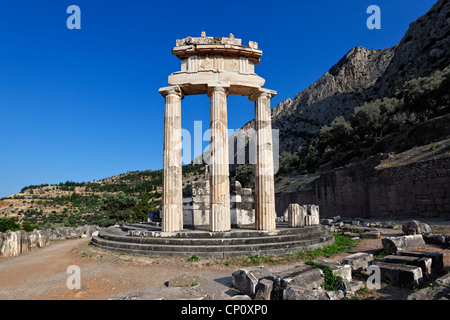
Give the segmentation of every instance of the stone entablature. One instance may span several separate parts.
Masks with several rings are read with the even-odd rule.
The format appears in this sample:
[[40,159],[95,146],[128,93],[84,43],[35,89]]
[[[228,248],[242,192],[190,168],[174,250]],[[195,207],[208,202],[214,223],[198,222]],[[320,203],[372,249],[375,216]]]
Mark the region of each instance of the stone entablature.
[[259,64],[262,54],[262,50],[258,49],[258,44],[252,41],[246,46],[241,45],[241,39],[236,39],[231,33],[229,38],[223,37],[209,37],[203,32],[201,37],[194,38],[190,37],[181,40],[177,40],[177,46],[172,49],[172,53],[181,60],[181,70],[170,74],[168,82],[170,86],[179,86],[186,95],[193,94],[207,94],[209,84],[219,84],[224,85],[228,88],[229,94],[247,96],[251,95],[254,90],[264,86],[265,80],[255,73],[255,66]]

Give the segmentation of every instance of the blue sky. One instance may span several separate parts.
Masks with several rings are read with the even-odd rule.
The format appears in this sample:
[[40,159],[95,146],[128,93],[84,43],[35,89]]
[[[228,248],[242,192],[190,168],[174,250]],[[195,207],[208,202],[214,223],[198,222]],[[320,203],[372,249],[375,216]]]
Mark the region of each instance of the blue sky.
[[[0,10],[0,198],[18,192],[23,186],[45,183],[53,184],[66,181],[93,181],[129,171],[162,168],[164,100],[157,90],[167,85],[167,75],[180,69],[180,61],[170,53],[176,39],[199,35],[203,30],[210,36],[228,36],[231,32],[245,44],[250,40],[258,42],[263,54],[260,65],[256,66],[256,73],[266,79],[266,87],[277,91],[278,95],[272,99],[272,107],[287,98],[291,98],[314,82],[352,48],[358,46],[377,49],[391,47],[400,41],[409,24],[428,11],[436,1],[432,0],[398,1],[394,0],[312,1],[181,1],[107,0],[17,0],[1,2]],[[182,102],[182,127],[193,132],[194,121],[203,121],[203,131],[209,128],[209,99],[205,96],[188,96]],[[229,129],[237,129],[254,117],[253,103],[242,97],[230,96],[228,102]],[[374,4],[381,8],[381,30],[370,30],[366,27],[367,7]],[[81,8],[81,30],[70,30],[66,27],[67,7],[73,4]]]

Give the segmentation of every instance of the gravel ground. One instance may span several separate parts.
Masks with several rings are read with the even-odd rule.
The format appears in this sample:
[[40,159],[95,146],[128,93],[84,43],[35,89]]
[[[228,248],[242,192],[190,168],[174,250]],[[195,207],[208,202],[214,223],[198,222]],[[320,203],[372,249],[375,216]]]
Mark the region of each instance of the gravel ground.
[[[189,262],[185,259],[139,257],[108,252],[89,246],[90,239],[77,239],[53,242],[49,247],[36,249],[16,257],[0,258],[0,299],[5,300],[104,300],[131,292],[141,291],[151,289],[153,293],[167,289],[164,283],[182,274],[194,276],[199,279],[199,289],[213,299],[228,299],[237,293],[232,289],[231,274],[240,268],[236,266],[226,266],[214,260],[203,259],[197,262]],[[382,248],[381,239],[363,239],[358,247],[348,252],[337,254],[325,260],[332,261],[339,261],[344,257],[352,253],[363,251],[376,254]],[[368,299],[405,299],[412,290],[395,288],[383,285],[381,289],[368,295]],[[66,284],[69,276],[66,269],[72,265],[80,266],[81,273],[81,290],[69,289]],[[426,251],[443,252],[445,256],[445,266],[450,266],[450,250],[436,246],[428,245]],[[381,229],[382,236],[390,236],[402,234],[401,230]],[[276,270],[287,269],[300,263],[288,265],[266,266],[268,270]],[[445,224],[438,227],[450,234],[450,226]]]

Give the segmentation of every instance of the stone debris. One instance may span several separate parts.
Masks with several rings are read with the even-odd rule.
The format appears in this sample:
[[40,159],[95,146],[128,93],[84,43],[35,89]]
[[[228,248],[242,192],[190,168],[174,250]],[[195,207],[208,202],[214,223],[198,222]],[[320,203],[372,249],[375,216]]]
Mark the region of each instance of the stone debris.
[[271,293],[273,289],[273,281],[274,280],[262,278],[258,283],[256,287],[255,300],[270,300],[271,298]]
[[391,263],[381,262],[376,262],[375,265],[379,267],[381,272],[381,280],[398,286],[404,286],[418,288],[423,282],[423,277],[422,270],[420,267],[402,264]]
[[232,274],[232,279],[233,287],[238,290],[243,292],[245,294],[251,296],[255,295],[257,285],[260,279],[271,276],[271,274],[268,270],[261,266],[259,267],[252,267],[241,269],[237,271]]
[[[351,276],[351,266],[324,260],[316,260],[315,263],[330,267],[334,275],[341,278],[336,284],[338,290],[326,290],[321,287],[325,280],[324,271],[320,268],[315,268],[310,265],[303,264],[284,271],[272,273],[262,267],[240,269],[232,274],[234,288],[256,300],[339,300],[346,297],[347,294],[351,295],[364,286],[363,282],[353,280]],[[252,294],[252,288],[256,291]]]
[[421,289],[411,294],[407,298],[407,300],[450,300],[450,273],[449,273],[437,279],[436,279],[434,284],[427,287]]
[[320,224],[319,207],[318,205],[300,205],[296,203],[291,203],[288,207],[287,211],[286,211],[284,216],[287,223],[288,221],[288,226],[294,228],[302,227],[307,226],[315,226]]
[[341,264],[350,266],[353,273],[358,273],[362,271],[367,269],[372,263],[374,259],[372,254],[370,254],[362,252],[358,252],[358,253],[353,254],[346,257],[341,260]]
[[200,280],[198,277],[190,275],[184,274],[183,274],[167,281],[167,287],[194,287],[200,285]]
[[425,234],[432,232],[430,226],[424,223],[414,220],[406,222],[402,225],[402,230],[406,235],[410,235]]
[[422,270],[422,274],[425,275],[430,275],[431,273],[432,260],[431,258],[423,257],[423,258],[411,256],[391,255],[384,257],[384,262],[398,264],[403,264],[415,266],[420,267]]
[[418,251],[399,251],[398,254],[404,256],[410,256],[422,258],[431,258],[432,260],[432,272],[437,272],[443,269],[444,267],[444,257],[443,253],[432,252]]
[[122,295],[110,298],[109,300],[209,300],[210,298],[208,294],[202,291],[197,288],[183,287],[156,287],[134,292],[127,293]]
[[98,226],[81,226],[83,227],[74,228],[64,227],[53,230],[38,230],[36,229],[31,232],[25,232],[24,230],[14,231],[8,231],[0,234],[0,257],[7,257],[16,256],[30,251],[34,248],[42,248],[49,245],[51,241],[65,239],[71,239],[85,237],[90,237],[94,231],[98,230]]
[[416,249],[425,247],[425,243],[423,239],[422,235],[407,235],[403,236],[382,238],[382,244],[385,252],[389,254],[396,254],[397,252],[404,251],[416,250]]

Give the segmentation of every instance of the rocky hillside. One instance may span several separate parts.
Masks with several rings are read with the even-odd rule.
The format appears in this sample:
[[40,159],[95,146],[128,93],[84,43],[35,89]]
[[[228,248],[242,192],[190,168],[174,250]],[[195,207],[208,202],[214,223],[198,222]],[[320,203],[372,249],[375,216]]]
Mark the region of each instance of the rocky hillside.
[[434,71],[443,69],[450,64],[450,0],[440,0],[424,15],[419,18],[414,22],[410,24],[409,28],[400,42],[394,49],[393,56],[389,64],[375,84],[372,94],[374,98],[378,98],[386,96],[392,96],[396,90],[400,88],[406,81],[420,77],[426,77],[431,75]]
[[[273,129],[279,129],[279,151],[296,152],[300,146],[306,145],[308,141],[316,137],[322,126],[329,125],[336,117],[341,116],[348,119],[356,107],[360,106],[365,102],[392,96],[406,81],[420,77],[429,76],[437,70],[442,70],[450,64],[450,2],[446,0],[440,0],[431,8],[429,12],[412,23],[399,44],[391,48],[376,50],[359,47],[353,48],[337,63],[312,85],[295,96],[293,100],[288,98],[273,108],[272,113]],[[242,141],[247,133],[254,127],[253,119],[232,137]],[[201,159],[195,159],[197,164]],[[231,152],[236,153],[232,148]]]
[[[128,195],[132,195],[150,204],[150,209],[157,211],[160,207],[162,192],[162,170],[146,170],[129,172],[100,180],[96,182],[74,182],[68,181],[63,183],[52,185],[47,184],[26,186],[19,193],[11,195],[0,200],[0,218],[16,218],[19,223],[27,222],[50,227],[61,226],[74,226],[86,224],[101,224],[105,217],[99,210],[99,199],[102,194],[122,192]],[[204,178],[204,167],[188,165],[183,167],[183,186],[189,188],[193,181]]]
[[371,94],[370,90],[389,64],[393,56],[394,48],[378,50],[374,50],[358,47],[350,50],[343,58],[312,85],[297,95],[292,101],[287,100],[273,108],[273,129],[280,129],[280,152],[286,151],[291,152],[297,150],[299,146],[305,145],[308,140],[315,137],[323,125],[328,125],[338,116],[348,117],[357,106],[361,105],[370,98]]

